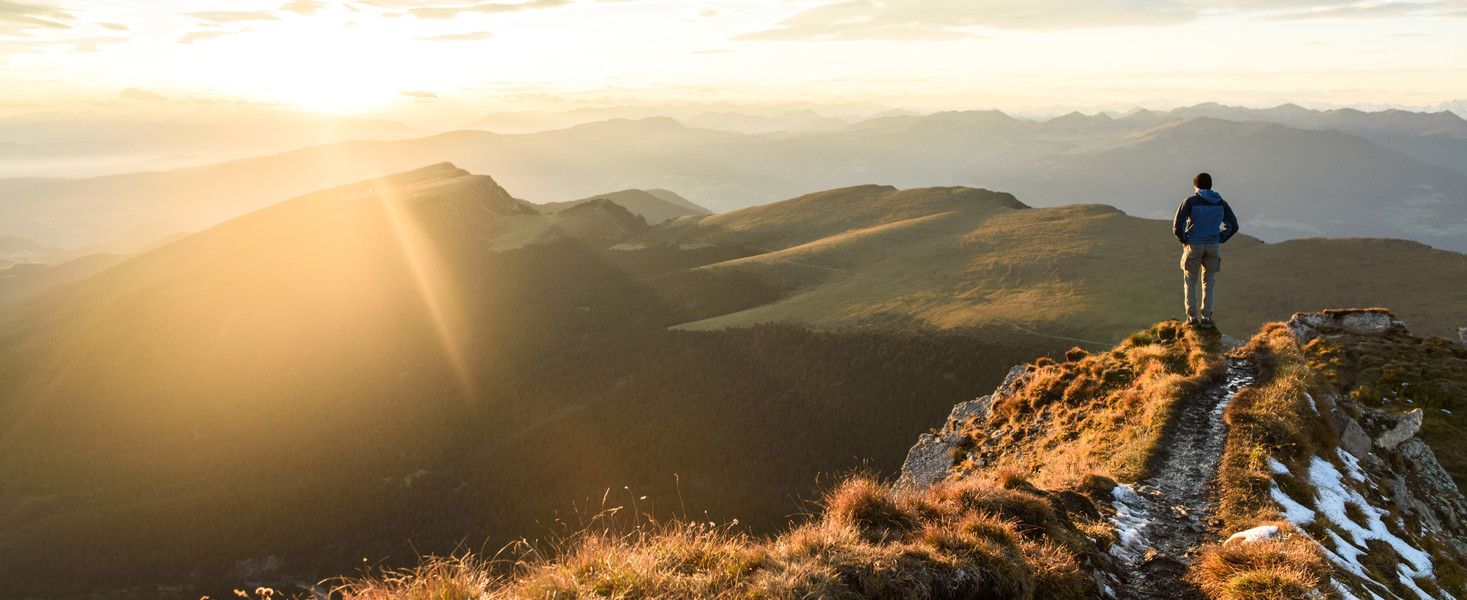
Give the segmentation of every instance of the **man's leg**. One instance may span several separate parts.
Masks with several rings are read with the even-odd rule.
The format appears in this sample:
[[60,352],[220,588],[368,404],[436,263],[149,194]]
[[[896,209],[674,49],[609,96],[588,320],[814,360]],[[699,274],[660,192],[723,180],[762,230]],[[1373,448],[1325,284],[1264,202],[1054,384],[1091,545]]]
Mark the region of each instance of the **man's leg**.
[[1200,245],[1189,245],[1184,245],[1184,250],[1181,265],[1184,275],[1184,305],[1189,322],[1198,318],[1199,314],[1198,296],[1199,292],[1199,278],[1202,257]]
[[1214,313],[1214,303],[1216,296],[1216,290],[1215,278],[1220,269],[1220,244],[1205,244],[1200,260],[1202,271],[1202,299],[1201,316],[1210,322]]

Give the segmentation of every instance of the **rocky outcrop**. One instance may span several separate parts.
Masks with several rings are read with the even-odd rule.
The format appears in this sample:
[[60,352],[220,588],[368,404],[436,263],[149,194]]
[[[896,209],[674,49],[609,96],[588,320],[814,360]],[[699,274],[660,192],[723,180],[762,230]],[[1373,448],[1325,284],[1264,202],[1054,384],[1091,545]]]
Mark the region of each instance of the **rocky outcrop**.
[[1292,316],[1288,324],[1302,344],[1318,337],[1328,337],[1346,334],[1363,335],[1383,335],[1394,327],[1405,329],[1405,322],[1399,321],[1388,309],[1376,308],[1363,309],[1337,309],[1308,313],[1297,313]]
[[[1337,396],[1321,396],[1315,405],[1338,436],[1341,448],[1360,459],[1360,466],[1381,484],[1381,491],[1400,512],[1417,520],[1424,534],[1435,533],[1460,553],[1467,554],[1467,500],[1428,445],[1416,437],[1426,416],[1420,408],[1401,414],[1364,406],[1350,399]],[[1358,337],[1361,341],[1383,338],[1395,333],[1409,333],[1404,324],[1382,309],[1353,309],[1295,314],[1288,324],[1301,344],[1320,337]]]
[[954,465],[954,458],[967,439],[966,435],[960,432],[960,427],[973,419],[985,419],[995,400],[1011,394],[1020,380],[1028,371],[1028,367],[1021,365],[1012,368],[1001,385],[991,394],[956,405],[946,420],[942,428],[933,433],[922,434],[916,444],[910,449],[902,468],[900,477],[893,487],[893,491],[914,490],[924,490],[947,478]]
[[1414,437],[1421,427],[1423,419],[1423,411],[1418,408],[1401,415],[1393,416],[1394,423],[1375,439],[1375,445],[1386,450],[1393,450],[1403,442]]

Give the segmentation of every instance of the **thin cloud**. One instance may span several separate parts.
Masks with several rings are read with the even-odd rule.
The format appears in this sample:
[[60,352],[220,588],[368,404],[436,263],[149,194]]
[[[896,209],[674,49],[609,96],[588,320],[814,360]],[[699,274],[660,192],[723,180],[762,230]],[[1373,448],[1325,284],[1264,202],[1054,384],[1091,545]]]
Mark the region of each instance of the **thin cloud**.
[[75,16],[63,9],[51,6],[19,2],[12,0],[0,0],[0,35],[19,35],[34,29],[72,29],[73,27],[60,21],[74,20]]
[[840,0],[804,10],[782,20],[765,30],[741,34],[733,39],[747,41],[842,41],[853,40],[934,41],[978,37],[973,29],[1056,30],[1132,26],[1174,25],[1194,20],[1200,12],[1197,6],[1176,1],[1125,0],[1101,3],[1090,0],[935,0],[900,2],[878,2],[870,0]]
[[216,24],[224,24],[240,22],[271,20],[277,21],[281,19],[270,11],[201,11],[199,12],[189,12],[185,14],[201,21]]
[[423,37],[415,38],[415,39],[423,41],[448,42],[473,41],[489,39],[494,37],[494,33],[485,31],[473,32]]
[[157,102],[165,101],[168,99],[160,94],[134,87],[122,90],[118,95],[119,99],[140,101]]
[[799,11],[763,29],[734,36],[735,41],[840,41],[863,40],[904,41],[939,41],[975,37],[981,29],[1044,31],[1128,27],[1164,27],[1197,21],[1210,13],[1225,13],[1264,20],[1367,19],[1409,16],[1460,16],[1467,12],[1467,0],[1361,2],[1357,0],[1235,0],[1224,2],[1204,2],[1200,0],[1124,0],[1104,2],[1089,0],[909,0],[905,2],[869,0],[833,0]]
[[513,3],[499,2],[488,2],[466,5],[432,6],[420,6],[409,9],[409,13],[416,17],[424,19],[450,19],[465,13],[497,14],[518,12],[528,10],[556,8],[571,4],[572,0],[531,0],[526,2]]
[[186,44],[191,44],[195,42],[209,40],[250,31],[249,27],[237,31],[215,30],[204,30],[187,33],[175,39],[175,43]]
[[1273,15],[1268,19],[1288,21],[1328,19],[1379,19],[1418,16],[1435,17],[1463,17],[1463,9],[1467,7],[1467,2],[1455,1],[1413,2],[1388,1],[1369,4],[1351,3],[1334,6],[1314,7],[1310,9]]
[[96,36],[91,37],[67,40],[60,42],[71,46],[73,52],[84,53],[90,53],[99,52],[102,47],[124,43],[130,41],[130,38],[113,36]]
[[311,16],[328,7],[327,3],[317,0],[294,0],[281,6],[279,10],[291,12],[304,15]]
[[425,99],[433,99],[439,96],[435,93],[430,91],[416,90],[400,90],[399,94],[404,97]]
[[120,24],[116,23],[105,22],[101,23],[98,23],[99,26],[106,29],[116,31],[131,31],[131,29],[125,25]]

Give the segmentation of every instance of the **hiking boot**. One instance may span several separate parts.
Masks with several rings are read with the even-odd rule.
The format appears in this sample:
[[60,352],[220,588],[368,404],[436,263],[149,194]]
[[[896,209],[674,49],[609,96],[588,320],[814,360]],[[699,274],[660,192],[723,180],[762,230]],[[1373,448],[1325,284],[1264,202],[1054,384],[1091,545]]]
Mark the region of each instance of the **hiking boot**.
[[1201,325],[1201,320],[1197,317],[1188,317],[1185,324],[1190,327],[1197,327]]
[[1198,322],[1198,326],[1208,329],[1214,329],[1216,326],[1214,321],[1209,317],[1202,317]]

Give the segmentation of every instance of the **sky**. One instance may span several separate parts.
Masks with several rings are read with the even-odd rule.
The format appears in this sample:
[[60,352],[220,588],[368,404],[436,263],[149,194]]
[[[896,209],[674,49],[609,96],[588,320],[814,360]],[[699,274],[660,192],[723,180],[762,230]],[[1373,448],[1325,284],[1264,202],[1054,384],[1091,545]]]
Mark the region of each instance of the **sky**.
[[552,110],[631,103],[865,103],[914,109],[999,108],[1023,112],[1058,107],[1111,111],[1131,107],[1167,108],[1210,101],[1245,106],[1271,106],[1290,101],[1312,107],[1432,107],[1467,98],[1467,0],[1373,1],[1311,0],[502,0],[0,0],[0,112],[125,104],[264,104],[346,114],[410,118],[501,110]]

